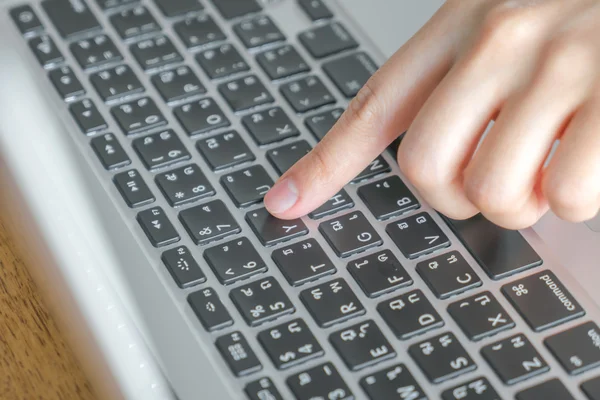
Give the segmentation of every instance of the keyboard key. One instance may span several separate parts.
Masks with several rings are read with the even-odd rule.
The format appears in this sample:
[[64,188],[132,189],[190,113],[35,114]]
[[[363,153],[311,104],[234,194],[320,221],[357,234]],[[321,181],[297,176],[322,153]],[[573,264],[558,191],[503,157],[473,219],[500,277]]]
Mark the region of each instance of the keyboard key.
[[110,18],[111,23],[121,38],[126,40],[143,35],[161,31],[161,27],[147,8],[143,6],[135,6],[137,7],[125,9],[117,13],[113,14]]
[[541,265],[543,261],[518,231],[503,229],[491,223],[480,214],[465,221],[447,220],[450,226],[479,264],[492,279],[498,280],[525,270]]
[[115,175],[114,180],[115,184],[128,206],[132,208],[137,207],[154,202],[155,198],[141,176],[139,174],[137,170],[131,170]]
[[162,72],[153,76],[151,80],[154,85],[164,100],[169,103],[181,100],[193,96],[200,95],[206,93],[206,89],[192,70],[187,66],[181,66],[175,69]]
[[378,304],[377,309],[390,328],[399,339],[405,340],[443,326],[444,323],[437,311],[421,291],[417,289],[388,300]]
[[105,169],[110,170],[119,168],[130,164],[131,161],[118,141],[112,133],[107,133],[92,139],[90,143],[92,147]]
[[413,281],[401,264],[391,251],[387,250],[383,251],[352,261],[347,266],[348,270],[353,277],[367,296],[373,298],[398,289],[404,287],[411,285]]
[[413,345],[409,347],[409,353],[422,370],[429,380],[433,383],[439,383],[456,377],[476,369],[476,365],[462,345],[452,332],[447,332],[422,342]]
[[322,140],[340,118],[344,111],[344,109],[340,108],[336,108],[331,110],[326,111],[310,116],[305,119],[305,124],[318,141]]
[[148,238],[154,247],[162,247],[179,241],[180,237],[161,207],[156,207],[142,211],[138,214],[137,219]]
[[320,59],[340,52],[358,47],[358,43],[354,39],[341,24],[336,22],[331,24],[317,27],[301,33],[298,37],[300,41],[311,54],[314,57]]
[[398,176],[392,176],[382,180],[370,183],[363,186],[358,189],[358,194],[375,217],[381,220],[397,216],[420,207],[419,202]]
[[282,94],[294,109],[297,112],[302,113],[330,104],[335,103],[335,99],[320,79],[316,76],[310,76],[288,83],[283,84],[280,89]]
[[382,156],[378,156],[375,160],[371,161],[368,167],[366,168],[358,175],[350,183],[358,183],[372,178],[382,174],[390,172],[391,170],[389,165]]
[[107,10],[115,8],[122,6],[129,5],[137,2],[139,0],[95,0],[98,4],[103,10]]
[[236,131],[232,131],[197,141],[197,147],[207,163],[213,171],[217,171],[255,160],[255,156],[251,151],[248,146]]
[[323,69],[344,96],[348,98],[353,98],[375,72],[379,68],[365,52],[359,52],[348,56],[345,56],[323,64]]
[[353,400],[355,398],[335,367],[332,363],[329,362],[319,365],[289,377],[286,381],[297,400],[328,399]]
[[216,102],[210,98],[206,98],[198,101],[182,105],[174,109],[174,114],[189,136],[205,133],[220,128],[229,126],[230,122]]
[[145,97],[140,99],[134,100],[112,108],[111,113],[119,125],[122,130],[126,135],[130,135],[138,133],[165,125],[167,122],[159,109],[153,100],[149,97]]
[[190,12],[194,12],[203,10],[203,6],[196,0],[155,0],[155,2],[160,9],[163,14],[167,17],[174,17],[182,15]]
[[344,279],[339,278],[305,290],[300,293],[300,298],[319,326],[324,328],[347,320],[365,313],[365,309],[357,297]]
[[24,6],[15,7],[10,10],[10,14],[14,22],[17,26],[20,32],[25,36],[31,35],[44,30],[44,27],[38,17],[33,10],[30,5],[22,5]]
[[274,182],[263,167],[259,165],[255,165],[244,169],[233,172],[221,178],[221,182],[229,195],[237,207],[246,207],[261,202],[264,196],[272,186]]
[[241,22],[233,26],[233,29],[244,45],[248,48],[253,48],[276,42],[285,40],[285,37],[272,20],[267,16],[261,15]]
[[188,302],[199,319],[204,328],[208,331],[213,331],[222,329],[233,324],[233,321],[228,311],[219,298],[216,292],[211,288],[206,288],[200,291],[192,293],[188,297]]
[[243,117],[242,122],[245,127],[258,145],[266,145],[292,137],[300,135],[299,131],[286,113],[279,107],[275,107],[264,111],[258,111]]
[[460,253],[456,251],[450,252],[419,263],[416,268],[417,271],[435,295],[442,300],[475,288],[481,286],[482,282],[473,269]]
[[195,244],[204,244],[241,232],[240,227],[225,205],[221,200],[214,200],[214,201],[200,205],[181,211],[179,215],[180,220],[188,232]]
[[206,281],[206,278],[196,261],[186,246],[182,246],[166,251],[162,255],[162,260],[165,265],[178,286],[181,288],[185,288],[197,285]]
[[316,209],[308,215],[312,219],[319,219],[326,216],[331,215],[343,210],[354,207],[354,203],[352,199],[344,189],[341,189],[339,192],[327,201],[321,206]]
[[215,190],[199,167],[195,164],[191,164],[180,168],[156,175],[156,181],[157,185],[162,192],[169,203],[173,207],[204,198],[215,194]]
[[516,400],[541,400],[552,399],[571,400],[575,400],[561,381],[557,379],[552,379],[536,386],[520,392],[516,396]]
[[279,174],[282,175],[298,161],[311,151],[311,147],[306,141],[302,140],[303,141],[294,142],[268,151],[266,155],[268,159]]
[[233,19],[239,17],[244,16],[248,14],[258,12],[262,10],[262,8],[256,0],[211,0],[214,5],[225,19]]
[[585,393],[589,400],[600,400],[600,377],[596,377],[585,382],[581,384],[581,390]]
[[449,305],[448,312],[461,328],[465,334],[470,340],[477,341],[514,327],[515,323],[504,308],[490,292],[486,291],[472,296],[456,302]]
[[268,277],[234,289],[230,293],[231,300],[235,305],[242,316],[249,326],[257,326],[266,322],[274,320],[284,315],[293,313],[295,309],[287,296],[277,281],[273,277]]
[[271,80],[275,80],[310,71],[310,68],[302,57],[292,45],[285,45],[284,46],[271,50],[266,51],[257,55],[256,59],[258,63],[265,71]]
[[543,373],[550,369],[545,361],[526,337],[521,334],[519,334],[484,347],[480,350],[482,355],[505,384],[512,385]]
[[333,333],[328,337],[331,343],[350,370],[355,371],[365,368],[396,356],[395,350],[372,319],[361,323],[353,325],[339,331]]
[[336,273],[336,268],[322,248],[315,239],[310,239],[275,250],[272,255],[274,261],[290,284],[294,286],[298,286],[331,274]]
[[49,77],[62,99],[67,101],[83,95],[86,93],[81,83],[69,66],[64,66],[49,72]]
[[248,278],[256,274],[267,271],[267,267],[249,240],[244,237],[242,237],[209,249],[204,252],[204,256],[209,265],[213,270],[218,280],[223,284],[231,284],[239,280]]
[[69,46],[73,55],[79,64],[83,69],[88,69],[100,67],[112,63],[120,61],[123,59],[121,54],[111,39],[106,34],[101,34],[89,39],[83,39],[73,43]]
[[136,94],[144,92],[145,90],[138,78],[129,66],[125,65],[121,65],[116,67],[95,73],[90,76],[90,80],[101,98],[106,102],[112,101]]
[[597,367],[600,365],[600,330],[594,322],[588,322],[552,336],[546,339],[545,343],[555,357],[570,375],[576,375]]
[[196,56],[196,60],[211,79],[216,79],[228,76],[237,73],[248,71],[251,69],[250,68],[244,59],[237,50],[237,49],[230,44],[226,43],[216,48],[203,51]]
[[373,247],[380,246],[383,242],[379,235],[365,217],[359,210],[342,216],[335,219],[324,222],[319,225],[319,230],[339,257],[347,257],[366,250]]
[[67,0],[44,0],[41,4],[53,24],[63,38],[70,38],[74,36],[101,29],[100,24],[84,0],[75,2]]
[[256,210],[251,211],[246,214],[246,219],[251,228],[264,246],[273,246],[283,242],[288,241],[294,238],[308,234],[308,229],[301,219],[287,220],[281,220],[273,217],[265,208],[261,208]]
[[324,351],[306,324],[302,319],[296,319],[263,331],[258,334],[258,339],[273,362],[277,369],[285,369],[305,362],[323,355]]
[[183,58],[169,38],[163,35],[161,35],[156,37],[147,39],[133,44],[129,47],[131,52],[137,61],[144,70],[149,70],[162,67],[174,63],[182,62]]
[[553,272],[546,270],[536,274],[526,277],[503,286],[502,291],[507,298],[536,333],[585,315],[585,312],[571,294],[562,284]]
[[256,355],[241,332],[236,331],[218,338],[215,343],[218,349],[235,376],[244,376],[261,370],[262,366]]
[[45,68],[49,68],[61,63],[65,60],[62,54],[51,37],[47,35],[44,35],[32,38],[28,41],[29,46],[40,63]]
[[89,99],[85,99],[71,104],[69,108],[71,114],[84,134],[89,134],[106,129],[108,126],[104,118],[100,113],[93,102]]
[[135,150],[146,167],[150,170],[166,167],[173,164],[190,159],[191,156],[179,138],[174,131],[169,129],[161,132],[142,137],[133,141],[132,145]]
[[[218,41],[226,40],[226,36],[215,22],[212,17],[206,14],[186,17],[184,20],[174,24],[173,27],[175,31],[181,40],[188,49],[209,44]],[[166,2],[171,0],[163,0]],[[197,1],[196,4],[200,5]]]
[[398,364],[393,366],[369,375],[360,380],[360,384],[370,400],[390,399],[395,398],[406,400],[427,400],[427,397],[418,383],[404,364]]
[[387,232],[404,255],[406,257],[410,259],[414,259],[422,255],[427,254],[450,245],[449,239],[428,213],[420,213],[398,221],[394,222],[385,227]]
[[218,90],[227,102],[234,112],[242,111],[262,105],[274,102],[274,99],[259,79],[254,75],[250,75],[245,77],[236,79],[218,86]]
[[500,400],[500,397],[485,377],[481,377],[463,384],[447,390],[442,393],[442,400]]
[[249,383],[245,386],[245,391],[248,396],[250,400],[283,400],[282,396],[270,378],[266,377]]

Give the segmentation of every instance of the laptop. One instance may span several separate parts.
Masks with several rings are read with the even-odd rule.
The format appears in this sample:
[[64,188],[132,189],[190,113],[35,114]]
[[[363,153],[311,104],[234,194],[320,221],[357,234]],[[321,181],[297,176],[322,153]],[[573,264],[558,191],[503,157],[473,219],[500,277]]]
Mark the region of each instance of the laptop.
[[276,179],[321,140],[369,76],[441,6],[442,0],[1,0],[0,5],[0,204],[32,272],[100,397],[110,399],[386,400],[600,399],[599,242],[600,223],[566,224],[550,214],[532,228],[518,232],[500,229],[479,216],[466,221],[450,221],[430,208],[398,171],[393,149],[384,152],[345,188],[309,216],[293,221],[279,221],[267,214],[261,200]]

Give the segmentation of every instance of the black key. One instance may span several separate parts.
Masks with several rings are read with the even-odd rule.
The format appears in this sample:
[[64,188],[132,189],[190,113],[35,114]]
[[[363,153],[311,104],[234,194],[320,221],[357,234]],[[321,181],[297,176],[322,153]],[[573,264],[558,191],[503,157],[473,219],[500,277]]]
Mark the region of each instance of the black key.
[[413,259],[422,255],[427,254],[450,245],[450,241],[441,229],[428,213],[420,213],[404,219],[390,224],[386,227],[386,231],[390,236],[406,258]]
[[316,240],[311,238],[305,241],[296,243],[279,249],[273,252],[272,257],[282,273],[291,285],[298,286],[331,274],[336,273],[336,268]]
[[302,113],[330,104],[335,103],[335,99],[320,79],[316,76],[310,76],[288,83],[281,85],[280,91],[296,112]]
[[[173,28],[187,48],[192,48],[212,43],[218,41],[225,40],[226,36],[215,22],[212,17],[206,14],[195,16],[190,16],[183,20],[173,25]],[[163,0],[166,2],[171,0]]]
[[173,164],[190,159],[191,156],[179,138],[174,131],[169,129],[164,131],[139,138],[132,142],[133,147],[146,167],[150,170],[166,167]]
[[144,92],[144,88],[135,74],[129,66],[125,65],[121,65],[116,67],[98,72],[90,76],[90,80],[93,85],[100,96],[105,102],[116,100],[135,94]]
[[297,400],[329,399],[344,400],[354,400],[355,398],[335,367],[332,363],[328,362],[327,363],[319,365],[289,377],[286,381]]
[[153,195],[141,176],[139,174],[137,170],[131,170],[115,175],[114,179],[115,185],[130,208],[137,207],[153,202],[155,199]]
[[377,71],[378,67],[367,54],[363,52],[359,52],[348,56],[345,56],[323,64],[323,69],[330,78],[346,98],[353,98],[373,74]]
[[216,292],[211,288],[206,288],[201,291],[192,293],[188,297],[188,302],[204,327],[208,331],[212,331],[224,328],[233,324],[233,321],[228,311],[219,298]]
[[161,207],[156,207],[142,211],[138,214],[137,219],[148,238],[154,247],[162,247],[179,241],[180,237]]
[[422,342],[410,346],[408,351],[411,356],[423,371],[429,380],[434,383],[439,383],[453,378],[476,369],[476,365],[462,345],[452,332],[447,332]]
[[252,13],[258,12],[262,10],[262,8],[256,0],[212,0],[213,3],[218,10],[225,19],[231,19],[243,16]]
[[168,37],[161,35],[156,37],[144,40],[131,45],[130,50],[137,61],[144,70],[149,70],[162,67],[174,63],[182,62],[183,58],[171,41]]
[[153,100],[149,97],[145,97],[140,99],[134,100],[112,108],[111,112],[122,130],[126,135],[130,135],[161,126],[166,124],[167,122],[159,109]]
[[305,290],[300,293],[300,298],[319,326],[326,327],[342,322],[365,313],[365,309],[357,297],[344,279],[339,278]]
[[272,186],[274,182],[263,167],[259,165],[255,165],[242,170],[236,171],[222,177],[221,182],[224,187],[235,204],[239,207],[246,207],[262,201],[264,196]]
[[258,145],[265,145],[286,139],[300,134],[299,131],[286,113],[279,107],[275,107],[264,111],[259,111],[243,117],[241,121]]
[[25,36],[31,35],[44,30],[44,26],[43,25],[33,10],[30,5],[22,5],[24,6],[15,7],[10,10],[10,14],[14,22],[17,26],[20,32]]
[[232,289],[230,296],[233,302],[248,325],[252,326],[256,326],[275,319],[287,314],[293,313],[295,309],[287,296],[277,281],[273,277],[269,277]]
[[306,118],[305,120],[305,124],[318,141],[322,140],[325,136],[335,124],[344,112],[343,108],[336,108],[331,110],[325,111]]
[[357,282],[366,295],[372,298],[388,293],[402,287],[410,286],[414,282],[391,251],[387,250],[383,251],[352,261],[347,266],[349,272]]
[[77,35],[86,33],[100,29],[101,27],[98,21],[88,6],[85,1],[81,0],[76,2],[68,0],[43,0],[42,6],[55,27],[63,38],[70,38]]
[[214,201],[193,207],[180,212],[179,217],[195,244],[204,244],[241,232],[240,227],[225,205],[221,200],[214,200]]
[[204,256],[209,265],[213,270],[217,278],[223,284],[230,284],[242,279],[245,279],[267,270],[266,265],[257,252],[249,240],[244,237],[242,237],[209,249],[204,252]]
[[322,223],[318,226],[320,231],[339,257],[347,257],[366,250],[373,247],[380,246],[383,242],[379,235],[365,217],[359,210]]
[[64,66],[49,72],[49,77],[62,99],[67,101],[83,95],[86,93],[81,83],[69,66]]
[[261,370],[262,366],[256,355],[241,332],[237,331],[218,338],[215,343],[218,349],[235,376],[241,377]]
[[166,251],[162,255],[162,260],[165,265],[178,286],[181,288],[185,288],[197,285],[206,281],[206,278],[190,251],[186,246],[179,246],[179,247]]
[[131,4],[135,3],[139,0],[96,0],[96,1],[100,7],[104,10],[108,10],[114,8]]
[[43,36],[35,37],[29,40],[29,46],[40,63],[45,68],[49,68],[64,61],[64,57],[51,37],[47,35],[41,35]]
[[109,170],[119,168],[130,164],[131,161],[118,141],[112,133],[107,133],[91,140],[91,145],[105,169]]
[[323,58],[340,52],[358,47],[358,43],[354,39],[342,25],[338,22],[317,27],[301,33],[298,37],[301,42],[311,54],[314,58]]
[[399,339],[405,340],[443,326],[444,323],[437,311],[421,291],[417,289],[408,293],[404,294],[378,304],[377,309],[383,318],[391,329]]
[[411,373],[404,364],[398,364],[367,376],[360,380],[360,384],[370,400],[390,399],[397,398],[405,400],[427,400],[428,398],[425,394],[420,386]]
[[501,399],[493,387],[492,387],[487,378],[481,377],[447,390],[442,393],[442,400],[499,400]]
[[238,36],[244,45],[248,48],[253,48],[276,42],[285,40],[285,37],[272,20],[267,16],[262,15],[241,22],[233,26],[233,30]]
[[310,71],[310,68],[302,57],[292,45],[285,45],[284,46],[271,50],[266,51],[257,55],[256,59],[259,64],[265,71],[271,80],[275,80],[288,77],[297,74]]
[[161,27],[154,17],[146,7],[140,5],[133,8],[125,9],[111,16],[110,21],[121,38],[126,40],[143,35],[161,31]]
[[582,390],[590,400],[600,400],[600,377],[596,377],[585,382],[580,385]]
[[241,78],[219,85],[218,89],[234,112],[241,111],[258,106],[274,102],[274,99],[259,79],[254,75],[251,75]]
[[552,336],[546,339],[545,343],[555,357],[570,375],[576,375],[597,367],[600,365],[600,330],[594,322],[588,322]]
[[396,356],[396,352],[372,319],[350,326],[342,330],[333,333],[328,337],[331,343],[350,370],[356,371],[378,363]]
[[509,230],[501,228],[492,223],[480,214],[472,218],[464,221],[448,220],[450,226],[472,255],[480,265],[492,279],[501,279],[510,275],[541,265],[543,261],[518,231]]
[[100,67],[110,63],[121,61],[123,58],[121,54],[111,39],[106,34],[101,34],[89,39],[83,39],[73,43],[69,46],[73,55],[79,64],[83,69],[87,69]]
[[477,341],[514,327],[515,323],[504,308],[490,292],[486,291],[453,303],[448,306],[448,312],[461,328],[467,337],[473,341]]
[[294,142],[268,151],[266,155],[268,159],[279,174],[282,175],[298,161],[311,151],[311,147],[306,141],[302,140],[303,141]]
[[324,351],[306,324],[302,319],[296,319],[263,331],[258,334],[258,339],[273,362],[277,369],[285,369],[305,362],[323,355]]
[[93,102],[88,99],[84,99],[84,100],[71,104],[69,110],[83,133],[89,134],[106,129],[108,126],[104,118],[100,113]]
[[419,263],[416,268],[417,271],[435,295],[442,300],[475,288],[481,286],[482,282],[470,265],[458,251],[452,251],[452,252],[441,255]]
[[297,0],[300,6],[306,13],[311,20],[314,21],[333,18],[333,14],[332,13],[322,0]]
[[354,207],[354,203],[351,197],[347,193],[343,188],[342,190],[335,195],[321,206],[316,209],[311,213],[309,215],[310,218],[315,219],[319,219],[326,216],[331,215],[343,210]]
[[512,385],[543,373],[550,369],[545,361],[526,337],[522,333],[486,346],[481,349],[481,353],[486,360],[505,384]]
[[268,246],[273,246],[285,241],[288,241],[294,238],[308,234],[309,230],[301,219],[287,220],[281,220],[273,217],[265,208],[261,208],[256,210],[251,211],[246,214],[246,219],[252,229],[263,245]]
[[183,105],[174,109],[174,114],[185,130],[190,136],[208,132],[215,129],[229,126],[230,122],[216,102],[210,98],[206,98],[198,101]]
[[157,185],[167,199],[171,206],[177,206],[204,198],[215,194],[215,190],[199,167],[195,164],[186,166],[160,174],[156,175],[156,181]]
[[358,189],[358,194],[375,217],[381,220],[393,217],[421,207],[419,202],[398,176],[392,176],[363,186]]
[[155,2],[160,9],[163,14],[168,17],[174,17],[182,15],[190,12],[194,12],[203,10],[203,7],[198,0],[155,0]]
[[546,270],[503,286],[502,291],[507,298],[536,333],[585,315],[583,309],[559,280],[553,272]]
[[270,378],[266,377],[249,383],[245,386],[245,391],[248,396],[250,400],[283,400],[283,398],[279,391],[271,380]]
[[187,66],[181,66],[175,69],[162,72],[151,77],[151,81],[159,92],[164,100],[168,103],[184,99],[189,97],[206,93],[206,89],[192,70]]
[[207,163],[213,171],[217,171],[255,160],[255,156],[251,151],[248,146],[236,131],[232,131],[201,140],[197,141],[197,147]]
[[248,71],[251,69],[235,47],[228,43],[225,43],[216,48],[203,51],[196,56],[196,59],[207,75],[212,79],[222,78],[236,73]]
[[357,183],[362,181],[367,180],[382,174],[390,172],[391,170],[389,165],[382,156],[378,156],[375,160],[371,161],[368,167],[366,168],[350,182],[352,183]]
[[516,400],[543,400],[550,399],[575,400],[575,399],[560,380],[556,379],[552,379],[536,386],[520,392],[516,394]]

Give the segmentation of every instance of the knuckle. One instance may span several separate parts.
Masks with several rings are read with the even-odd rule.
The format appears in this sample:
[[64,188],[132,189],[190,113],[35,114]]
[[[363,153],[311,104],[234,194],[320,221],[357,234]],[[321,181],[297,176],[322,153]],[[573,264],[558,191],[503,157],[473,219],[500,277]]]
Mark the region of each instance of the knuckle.
[[542,57],[540,76],[542,80],[548,80],[552,82],[559,80],[563,81],[569,77],[577,79],[581,76],[590,73],[598,60],[598,49],[587,40],[583,40],[574,35],[567,34],[556,38],[550,42]]
[[594,191],[590,190],[590,185],[587,184],[585,180],[579,179],[563,179],[549,175],[544,176],[542,183],[542,190],[551,208],[558,217],[575,222],[591,218],[597,213],[597,206],[594,197]]
[[492,214],[508,214],[514,211],[514,205],[519,203],[513,200],[514,196],[508,192],[500,190],[497,186],[492,187],[485,182],[481,183],[473,179],[465,178],[464,187],[465,194],[469,201],[483,213]]
[[506,2],[502,2],[490,10],[486,15],[483,21],[479,37],[479,49],[487,49],[496,53],[506,51],[514,52],[515,48],[515,44],[522,44],[530,40],[535,36],[534,31],[536,25],[532,23],[532,12],[527,8],[517,7],[510,5]]
[[435,172],[427,167],[423,157],[420,157],[416,151],[411,151],[406,148],[406,146],[400,146],[397,156],[398,165],[405,176],[417,189],[426,190],[432,187],[438,186],[442,182],[437,181]]

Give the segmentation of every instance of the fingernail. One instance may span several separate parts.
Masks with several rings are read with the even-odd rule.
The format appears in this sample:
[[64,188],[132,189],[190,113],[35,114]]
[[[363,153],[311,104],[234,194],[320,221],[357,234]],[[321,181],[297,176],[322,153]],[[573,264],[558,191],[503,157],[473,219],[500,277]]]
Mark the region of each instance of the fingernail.
[[282,213],[290,209],[298,201],[298,190],[292,180],[287,178],[275,184],[275,185],[267,194],[264,200],[265,206],[269,212],[276,214]]

